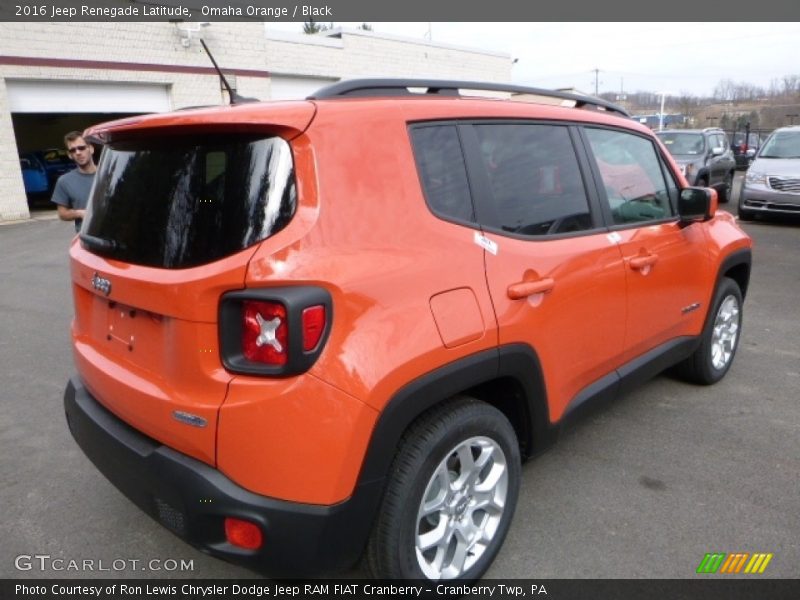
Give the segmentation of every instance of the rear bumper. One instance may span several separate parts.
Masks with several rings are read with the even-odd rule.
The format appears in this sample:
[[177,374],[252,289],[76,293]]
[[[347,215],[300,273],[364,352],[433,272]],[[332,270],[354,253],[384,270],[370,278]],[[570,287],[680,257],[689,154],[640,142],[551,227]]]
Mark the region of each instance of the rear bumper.
[[[181,538],[205,552],[263,573],[284,577],[329,573],[343,570],[355,564],[362,553],[380,498],[382,482],[376,481],[358,486],[354,495],[346,501],[332,506],[309,505],[272,499],[247,491],[210,466],[169,448],[139,433],[100,405],[83,386],[77,377],[68,382],[64,397],[66,418],[73,437],[90,460],[118,489],[144,511]],[[246,519],[261,526],[264,542],[262,549],[251,551],[234,547],[225,540],[223,519],[230,516]]]

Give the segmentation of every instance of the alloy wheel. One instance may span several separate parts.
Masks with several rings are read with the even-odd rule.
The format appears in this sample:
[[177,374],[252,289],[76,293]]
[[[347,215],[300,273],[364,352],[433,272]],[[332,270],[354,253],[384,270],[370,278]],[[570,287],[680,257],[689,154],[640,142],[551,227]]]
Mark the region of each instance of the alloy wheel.
[[738,338],[740,308],[737,299],[732,295],[728,295],[721,303],[715,319],[712,333],[711,354],[711,359],[713,367],[718,370],[725,368],[730,361],[735,350]]
[[434,471],[427,485],[417,512],[415,539],[417,561],[425,576],[430,579],[452,579],[460,576],[477,562],[495,537],[505,509],[508,490],[509,472],[506,458],[500,445],[490,438],[481,436],[465,440],[452,449]]

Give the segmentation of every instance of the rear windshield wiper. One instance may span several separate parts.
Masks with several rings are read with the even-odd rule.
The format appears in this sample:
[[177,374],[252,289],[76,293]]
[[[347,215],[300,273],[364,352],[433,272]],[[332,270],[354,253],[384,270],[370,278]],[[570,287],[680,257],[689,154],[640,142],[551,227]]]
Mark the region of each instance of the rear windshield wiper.
[[91,249],[102,251],[114,251],[122,248],[121,244],[115,240],[106,239],[82,233],[79,236],[82,242]]

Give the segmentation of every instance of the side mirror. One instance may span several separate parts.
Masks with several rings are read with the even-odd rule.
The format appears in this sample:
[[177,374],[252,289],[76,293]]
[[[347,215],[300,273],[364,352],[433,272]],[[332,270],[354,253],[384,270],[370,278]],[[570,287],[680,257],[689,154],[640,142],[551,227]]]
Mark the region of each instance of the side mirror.
[[711,155],[714,156],[719,156],[723,154],[724,152],[724,148],[722,147],[715,147],[711,149]]
[[711,219],[716,212],[718,205],[718,198],[716,190],[711,188],[689,187],[681,190],[678,202],[678,212],[681,222],[688,223],[699,221],[705,221]]

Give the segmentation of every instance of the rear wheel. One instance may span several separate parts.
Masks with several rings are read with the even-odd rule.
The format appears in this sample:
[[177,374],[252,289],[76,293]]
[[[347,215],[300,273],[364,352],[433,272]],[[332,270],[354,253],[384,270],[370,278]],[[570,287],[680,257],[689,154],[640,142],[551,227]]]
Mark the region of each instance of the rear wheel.
[[378,578],[475,580],[485,572],[499,551],[508,530],[517,501],[521,468],[518,444],[513,427],[501,412],[488,404],[466,397],[459,397],[425,414],[412,425],[403,437],[392,467],[381,509],[367,547],[367,568]]
[[719,201],[722,202],[727,202],[730,200],[732,191],[734,172],[729,172],[725,177],[721,186],[718,193]]
[[712,309],[703,330],[701,344],[691,356],[677,366],[677,372],[683,378],[692,382],[706,385],[715,383],[724,377],[733,361],[739,341],[742,319],[742,297],[740,288],[734,280],[724,277],[721,281],[714,298]]

